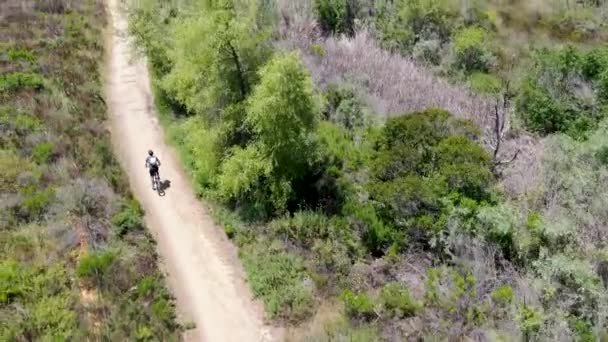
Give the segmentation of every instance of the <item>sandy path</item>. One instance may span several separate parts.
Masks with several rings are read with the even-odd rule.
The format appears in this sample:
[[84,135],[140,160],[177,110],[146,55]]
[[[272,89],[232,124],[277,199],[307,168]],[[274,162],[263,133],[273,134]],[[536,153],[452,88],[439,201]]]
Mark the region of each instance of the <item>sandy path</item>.
[[[196,329],[188,332],[185,338],[189,340],[216,341],[271,341],[271,329],[263,324],[261,310],[254,301],[243,279],[243,273],[238,263],[235,250],[212,221],[205,209],[196,198],[174,152],[166,145],[155,114],[147,69],[144,61],[134,59],[126,37],[127,20],[120,9],[119,0],[109,0],[111,18],[111,36],[108,42],[107,91],[113,143],[122,165],[128,174],[132,190],[146,211],[145,221],[157,241],[160,255],[168,275],[169,283],[177,299],[179,310],[185,321],[196,323]],[[162,161],[160,172],[162,180],[170,180],[170,186],[163,198],[151,190],[150,181],[144,162],[148,149],[153,149]]]

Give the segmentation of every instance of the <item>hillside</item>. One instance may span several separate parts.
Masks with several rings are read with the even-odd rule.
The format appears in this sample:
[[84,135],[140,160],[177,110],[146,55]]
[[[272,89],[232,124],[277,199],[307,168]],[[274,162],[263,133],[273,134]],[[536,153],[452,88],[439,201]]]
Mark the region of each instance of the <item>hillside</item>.
[[[604,0],[154,0],[125,1],[134,49],[147,58],[160,126],[156,122],[146,77],[127,58],[126,22],[113,37],[121,49],[106,67],[124,67],[110,76],[113,139],[128,144],[118,165],[107,130],[102,67],[105,56],[106,4],[101,0],[6,1],[0,4],[0,337],[4,341],[61,340],[181,340],[184,329],[176,320],[174,300],[159,269],[157,251],[164,256],[182,307],[193,306],[201,335],[240,340],[252,330],[271,337],[249,299],[250,292],[263,304],[268,322],[285,329],[287,341],[344,341],[465,340],[485,341],[608,341],[608,115],[608,3]],[[154,144],[166,162],[163,174],[173,182],[162,203],[139,175],[144,166],[134,158]],[[250,289],[241,284],[240,267],[230,256],[234,244]],[[202,204],[224,230],[218,236]],[[163,135],[179,154],[179,161],[161,141]],[[128,189],[132,188],[147,210],[145,227],[143,208]],[[157,247],[149,232],[165,236]],[[138,137],[133,128],[155,131]]]
[[127,181],[114,157],[105,123],[106,113],[100,69],[104,59],[104,30],[106,17],[104,3],[99,0],[71,1],[67,0],[9,1],[0,3],[0,341],[74,341],[179,340],[182,328],[176,323],[173,300],[165,286],[163,275],[158,270],[155,243],[144,227],[142,211],[137,201],[131,197]]
[[293,327],[293,340],[403,340],[428,338],[490,340],[594,340],[606,338],[607,219],[605,187],[607,180],[608,49],[606,45],[608,5],[603,1],[540,0],[536,1],[317,0],[185,1],[174,4],[149,0],[131,5],[130,30],[148,59],[163,124],[202,198],[211,208],[238,249],[253,293],[264,302],[270,320]]

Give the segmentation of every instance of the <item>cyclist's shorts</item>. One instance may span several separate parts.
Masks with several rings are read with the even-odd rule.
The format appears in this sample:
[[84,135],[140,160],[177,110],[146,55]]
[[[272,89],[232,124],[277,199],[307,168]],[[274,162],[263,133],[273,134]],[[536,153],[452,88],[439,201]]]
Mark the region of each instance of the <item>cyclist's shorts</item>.
[[155,166],[151,167],[150,166],[149,172],[151,177],[153,177],[158,174],[158,167],[153,167]]

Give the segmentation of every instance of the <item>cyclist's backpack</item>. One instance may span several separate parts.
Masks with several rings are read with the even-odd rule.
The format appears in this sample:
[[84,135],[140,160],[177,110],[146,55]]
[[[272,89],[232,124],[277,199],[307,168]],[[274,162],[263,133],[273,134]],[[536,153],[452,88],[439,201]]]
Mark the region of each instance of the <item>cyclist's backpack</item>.
[[152,168],[158,168],[158,160],[155,156],[151,156],[150,158],[149,156],[148,162]]

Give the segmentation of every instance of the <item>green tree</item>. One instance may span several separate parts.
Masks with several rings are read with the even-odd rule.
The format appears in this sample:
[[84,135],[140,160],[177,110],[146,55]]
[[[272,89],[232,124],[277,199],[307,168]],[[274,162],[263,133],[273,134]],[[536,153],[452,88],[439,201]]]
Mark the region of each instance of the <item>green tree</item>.
[[260,145],[261,150],[272,162],[274,173],[279,179],[294,179],[300,177],[305,171],[311,151],[311,136],[317,124],[319,113],[318,104],[314,94],[312,80],[296,53],[275,57],[261,72],[261,80],[259,85],[255,90],[249,102],[247,121],[252,128]]
[[246,98],[257,81],[257,69],[266,61],[271,51],[268,39],[269,35],[262,29],[256,27],[255,20],[244,16],[238,16],[230,2],[223,2],[219,9],[210,9],[178,21],[172,28],[172,38],[174,44],[167,53],[173,67],[164,78],[162,84],[164,90],[194,113],[214,114],[231,104],[241,102]]

